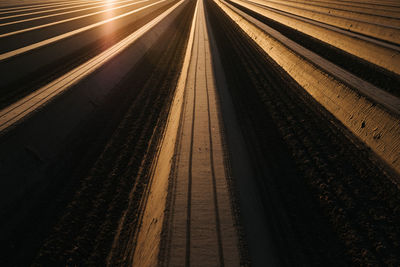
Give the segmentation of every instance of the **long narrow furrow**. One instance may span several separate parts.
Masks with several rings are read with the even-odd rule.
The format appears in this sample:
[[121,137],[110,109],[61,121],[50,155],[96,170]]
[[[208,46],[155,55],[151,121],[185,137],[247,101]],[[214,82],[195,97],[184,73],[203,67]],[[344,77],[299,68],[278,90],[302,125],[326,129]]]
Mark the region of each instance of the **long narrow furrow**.
[[359,20],[366,22],[370,22],[378,24],[382,24],[391,27],[395,26],[396,27],[400,26],[400,20],[378,14],[369,14],[362,12],[353,12],[344,8],[339,5],[338,6],[329,8],[322,5],[310,2],[283,1],[283,0],[265,0],[258,3],[263,3],[268,6],[270,2],[272,4],[277,4],[277,7],[281,6],[284,7],[286,6],[291,7],[303,8],[309,11],[313,11],[320,12],[324,14],[327,14],[339,16],[346,18],[356,18]]
[[[392,10],[386,8],[386,10],[384,9],[374,8],[369,6],[364,3],[364,5],[357,5],[357,3],[353,1],[352,3],[329,1],[307,1],[307,4],[321,6],[327,8],[342,8],[349,11],[354,12],[358,12],[366,14],[375,15],[396,19],[399,19],[400,17],[397,12],[393,12]],[[303,3],[303,1],[293,0],[291,1],[295,2],[299,2]]]
[[[120,228],[114,241],[113,248],[109,254],[109,259],[108,264],[113,265],[113,263],[128,265],[133,261],[134,254],[137,236],[138,234],[138,229],[133,227],[131,221],[133,217],[137,220],[140,220],[141,216],[144,215],[138,216],[133,211],[135,210],[132,208],[127,208],[126,213],[120,222]],[[185,28],[184,35],[180,36],[179,42],[177,47],[181,48],[183,50],[179,50],[179,55],[183,56],[185,46],[189,32],[190,23],[193,17],[194,9],[196,2],[192,1],[189,8],[187,10],[185,16],[182,17],[182,21],[178,23],[184,22]],[[143,209],[142,203],[138,201],[137,197],[135,195],[133,191],[131,197],[133,197],[129,199],[129,207],[134,207],[140,204]],[[167,112],[162,114],[162,121],[166,120],[168,115]],[[147,166],[154,162],[154,158],[148,158]],[[172,98],[170,98],[168,102],[172,102]]]
[[20,10],[9,10],[8,12],[0,11],[0,20],[2,24],[5,21],[10,21],[11,23],[15,22],[17,23],[21,20],[21,16],[24,19],[28,17],[30,19],[39,19],[43,15],[47,15],[51,16],[65,12],[75,11],[90,9],[100,7],[107,7],[120,3],[127,2],[133,0],[118,0],[113,3],[101,1],[102,2],[83,2],[73,3],[72,1],[70,5],[52,6],[47,7],[49,8],[28,8]]
[[[170,42],[167,48],[167,52],[158,62],[154,62],[156,68],[152,75],[141,90],[141,94],[136,98],[116,131],[90,172],[89,176],[85,178],[83,184],[58,225],[54,234],[46,244],[39,259],[55,258],[57,262],[68,262],[69,258],[79,260],[86,257],[88,265],[104,262],[109,250],[114,233],[111,229],[115,229],[122,212],[126,208],[129,200],[130,190],[136,190],[133,193],[135,205],[128,207],[137,212],[139,200],[145,189],[148,177],[145,173],[135,179],[141,166],[146,162],[147,166],[151,160],[151,156],[146,154],[148,145],[151,145],[150,153],[154,153],[160,134],[171,97],[173,85],[175,84],[180,64],[175,63],[173,68],[168,68],[169,64],[180,59],[182,55],[183,41],[187,30],[173,36],[164,36],[165,40],[173,37],[174,42]],[[63,259],[65,255],[58,259],[57,255],[61,256],[64,251],[71,251],[71,255]],[[131,222],[124,226],[131,229],[137,225]],[[67,247],[53,245],[61,240]],[[101,225],[94,226],[94,221],[101,221]],[[157,120],[160,125],[153,134]],[[133,243],[127,242],[124,246],[132,247]],[[85,250],[89,248],[94,249],[91,253]],[[125,259],[114,258],[117,262]],[[179,49],[175,49],[177,44],[181,44]],[[151,56],[156,56],[155,50]],[[120,241],[125,241],[123,235]],[[154,135],[153,139],[149,138]]]
[[[400,70],[397,63],[400,49],[398,44],[386,41],[379,37],[378,38],[372,37],[369,33],[368,35],[355,32],[350,29],[344,29],[331,25],[317,21],[307,16],[299,16],[269,8],[264,5],[251,2],[247,0],[231,0],[231,1],[262,15],[285,25],[335,47],[387,70],[395,74],[400,75]],[[363,25],[362,29],[368,30],[369,27]],[[392,33],[391,35],[397,36],[398,34]],[[378,31],[387,32],[383,29]]]
[[215,0],[0,0],[0,266],[369,266],[400,266],[400,34],[400,2],[396,0]]
[[31,31],[49,27],[77,20],[83,20],[81,24],[82,25],[86,24],[83,19],[96,16],[100,19],[109,18],[116,15],[122,8],[127,7],[135,8],[137,5],[148,1],[139,1],[125,0],[112,3],[102,3],[102,5],[91,6],[83,5],[84,7],[66,11],[63,9],[57,13],[52,13],[59,10],[52,10],[51,14],[39,12],[34,12],[26,14],[12,15],[8,17],[4,17],[0,19],[0,37],[3,37],[15,35]]
[[238,266],[240,262],[238,240],[231,204],[227,179],[225,152],[222,146],[222,138],[221,124],[219,120],[219,107],[217,103],[217,94],[215,82],[215,75],[212,65],[209,40],[210,36],[207,30],[203,1],[199,1],[194,26],[194,39],[189,68],[185,87],[184,106],[181,117],[180,132],[178,136],[174,173],[172,177],[171,199],[168,222],[165,226],[166,238],[166,250],[161,264],[165,266]]
[[[97,24],[84,23],[83,21],[66,23],[74,27],[79,27],[78,32],[71,32],[69,28],[62,26],[57,32],[52,25],[44,34],[38,35],[37,30],[8,37],[2,38],[2,49],[10,50],[11,55],[3,54],[0,57],[0,73],[7,73],[0,82],[0,108],[3,108],[38,89],[99,54],[125,38],[159,15],[173,5],[173,1],[157,3],[149,1],[140,3],[141,5],[133,5],[132,10],[126,13],[138,11],[118,20],[109,22],[92,28],[87,28]],[[19,48],[23,44],[18,38],[23,38],[26,46],[21,49],[28,49],[22,53]],[[114,18],[118,15],[110,11],[107,15],[108,19]],[[16,37],[17,39],[8,43],[7,39]],[[43,38],[46,39],[38,42],[37,38]],[[53,33],[59,33],[53,38],[52,40]],[[29,37],[29,34],[39,37]]]
[[[281,221],[276,222],[277,235],[277,242],[283,252],[286,246],[291,248],[286,256],[289,264],[301,262],[305,264],[349,263],[358,264],[397,264],[400,248],[398,242],[400,233],[396,227],[400,221],[400,214],[398,209],[400,202],[398,187],[391,183],[391,179],[395,174],[385,172],[379,161],[342,126],[310,97],[289,77],[275,65],[271,59],[251,42],[239,28],[234,26],[214,5],[210,10],[214,10],[213,27],[219,31],[219,45],[224,65],[228,73],[230,88],[248,143],[255,155],[254,159],[264,173],[259,176],[264,179],[258,181],[265,195],[270,194],[265,200],[266,209],[270,209]],[[281,207],[284,214],[278,215],[281,211],[276,207]]]
[[353,13],[349,16],[344,16],[341,14],[335,14],[328,12],[322,12],[316,9],[311,10],[305,7],[295,7],[290,5],[262,0],[249,0],[249,1],[272,11],[283,13],[295,17],[300,17],[307,18],[314,22],[317,22],[332,26],[356,33],[382,40],[399,45],[400,43],[400,29],[398,24],[399,20],[395,20],[390,23],[381,23],[372,21],[374,17],[364,20],[357,13]]
[[101,1],[92,1],[88,0],[84,1],[58,1],[44,2],[41,0],[28,0],[28,3],[24,4],[22,0],[19,4],[19,5],[12,1],[10,1],[4,0],[0,2],[1,6],[0,10],[0,14],[7,14],[15,12],[22,12],[32,10],[44,9],[57,7],[74,5],[82,3],[87,3],[91,2],[95,4],[95,3],[99,3]]
[[134,11],[152,3],[147,0],[141,0],[127,3],[124,3],[119,6],[110,7],[106,9],[95,12],[86,11],[84,15],[77,15],[64,19],[59,18],[58,20],[53,22],[41,21],[39,25],[32,25],[34,22],[29,22],[25,27],[18,29],[14,29],[14,27],[10,25],[6,25],[6,31],[0,35],[3,40],[4,45],[1,49],[0,52],[5,54],[13,49],[17,49],[55,37],[67,32],[72,32],[96,24],[107,22],[111,19],[119,18],[122,16],[130,15]]
[[353,74],[374,85],[385,90],[393,95],[400,96],[400,76],[360,58],[354,55],[315,38],[283,24],[261,15],[253,11],[234,3],[231,4],[272,28],[278,31],[285,36],[311,51],[312,51],[324,58],[348,71]]
[[[190,25],[180,23],[189,19],[193,12],[193,5],[187,7],[166,33],[161,36],[159,46],[151,48],[141,61],[135,66],[119,84],[115,93],[110,96],[108,101],[72,137],[68,151],[60,151],[60,159],[65,163],[56,165],[49,173],[49,177],[58,177],[56,183],[51,183],[38,199],[31,199],[36,203],[32,208],[29,217],[15,224],[14,235],[3,245],[8,253],[4,262],[28,264],[32,256],[36,256],[35,265],[51,265],[82,264],[95,265],[104,264],[113,243],[114,237],[119,230],[118,249],[110,264],[130,260],[118,257],[124,250],[131,251],[134,247],[134,241],[123,233],[133,232],[137,226],[137,218],[140,212],[138,205],[149,179],[148,172],[162,132],[179,72]],[[117,228],[124,213],[127,214],[121,228]],[[51,201],[45,208],[40,203]],[[38,255],[36,250],[38,246],[42,246]],[[34,228],[37,232],[31,233]]]
[[313,2],[332,3],[337,5],[350,6],[364,7],[372,9],[376,9],[388,11],[393,10],[395,7],[394,11],[397,11],[396,10],[399,6],[397,2],[377,1],[349,1],[339,0],[335,1],[329,0],[317,0],[319,1],[312,0]]

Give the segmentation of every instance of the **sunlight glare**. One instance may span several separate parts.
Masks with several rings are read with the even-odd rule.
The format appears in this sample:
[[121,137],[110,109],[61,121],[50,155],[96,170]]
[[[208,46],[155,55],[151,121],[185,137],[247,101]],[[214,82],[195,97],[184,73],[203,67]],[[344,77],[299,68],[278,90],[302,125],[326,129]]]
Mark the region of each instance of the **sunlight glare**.
[[111,6],[113,6],[115,1],[116,0],[107,0],[106,3]]

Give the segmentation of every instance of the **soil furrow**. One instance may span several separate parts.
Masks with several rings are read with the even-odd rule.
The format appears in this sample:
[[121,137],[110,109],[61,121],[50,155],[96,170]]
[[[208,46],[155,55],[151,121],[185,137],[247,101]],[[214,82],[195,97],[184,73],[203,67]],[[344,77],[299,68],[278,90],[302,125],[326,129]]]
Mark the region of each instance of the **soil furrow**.
[[[210,156],[210,160],[211,172],[213,187],[214,206],[216,222],[215,221],[216,226],[218,243],[219,257],[219,263],[221,267],[225,267],[224,260],[223,247],[221,235],[221,228],[219,211],[218,202],[218,198],[216,180],[215,170],[213,144],[212,127],[211,123],[210,104],[210,94],[208,86],[209,81],[207,81],[207,73],[205,70],[206,82],[206,90],[207,106],[208,126],[208,130],[210,149],[209,148]],[[207,31],[205,22],[203,25],[203,31]],[[204,48],[204,58],[207,59],[206,50]]]
[[[224,26],[220,26],[219,43],[220,51],[229,51],[229,43],[232,47],[230,52],[221,53],[230,77],[239,77],[228,81],[234,101],[238,105],[239,117],[243,124],[243,131],[254,151],[260,155],[259,164],[268,170],[267,181],[260,181],[266,192],[277,198],[276,202],[282,202],[281,206],[289,219],[288,227],[294,229],[287,235],[293,239],[287,241],[292,249],[298,241],[304,249],[294,249],[292,260],[306,264],[320,264],[344,262],[355,264],[377,263],[394,264],[398,260],[396,256],[400,248],[397,239],[399,232],[396,227],[400,221],[398,206],[400,202],[398,187],[391,182],[393,174],[389,171],[385,171],[385,166],[363,145],[357,140],[325,110],[309,96],[260,49],[255,46],[244,33],[219,13],[220,19],[212,25],[216,28],[225,20]],[[295,167],[291,172],[282,170],[292,163]],[[329,255],[320,248],[328,249]],[[305,207],[298,202],[306,202]],[[270,200],[266,197],[266,206]],[[346,251],[347,257],[342,256]]]
[[[150,14],[140,19],[121,29],[116,32],[112,32],[108,35],[100,40],[98,40],[89,45],[83,47],[75,52],[45,66],[28,74],[24,77],[13,82],[0,87],[0,109],[5,107],[40,88],[58,77],[59,77],[110,47],[147,23],[147,22],[156,17],[173,5],[175,3],[171,3],[159,8]],[[15,59],[11,59],[0,63],[0,69],[5,72],[9,71],[6,67]],[[24,54],[18,57],[24,57]]]
[[[126,212],[126,221],[122,226],[123,233],[132,232],[137,226],[140,199],[146,189],[149,177],[149,171],[160,140],[182,63],[189,28],[189,24],[181,24],[181,21],[190,21],[193,11],[193,5],[188,5],[171,26],[160,38],[159,43],[150,49],[143,58],[126,76],[111,94],[104,106],[99,107],[92,118],[82,124],[70,138],[70,145],[49,168],[49,177],[51,181],[44,191],[28,200],[33,205],[27,217],[15,224],[15,233],[9,243],[6,239],[5,248],[11,252],[5,257],[5,262],[25,265],[29,265],[35,256],[34,265],[65,265],[84,264],[96,266],[104,264],[111,248],[122,214]],[[119,243],[121,249],[117,252],[130,251],[134,248],[134,242],[121,233]],[[111,264],[127,261],[116,256],[111,258]],[[43,202],[48,202],[43,209]],[[26,234],[33,237],[26,239]],[[131,195],[132,188],[136,190]],[[132,195],[134,199],[128,199]]]
[[398,97],[400,96],[400,76],[355,56],[312,37],[259,14],[235,3],[228,1],[230,4],[243,11],[289,38],[304,47],[314,52],[320,56],[339,66],[353,74],[374,85]]
[[[79,237],[68,244],[68,247],[78,246],[77,250],[85,252],[85,247],[93,247],[97,248],[104,247],[103,243],[110,244],[117,223],[123,209],[127,203],[127,196],[136,181],[136,176],[142,162],[141,157],[146,157],[145,153],[152,135],[161,112],[167,108],[173,90],[171,89],[176,82],[176,76],[179,69],[175,68],[166,69],[166,66],[181,58],[181,49],[179,55],[173,52],[177,41],[170,43],[166,51],[172,51],[162,56],[160,61],[154,63],[156,70],[142,89],[142,95],[127,113],[123,122],[119,127],[111,140],[116,142],[109,143],[105,155],[100,158],[93,168],[95,175],[107,183],[101,183],[100,193],[91,192],[88,197],[98,197],[94,201],[93,214],[87,215],[86,223],[77,221],[77,225],[86,225],[78,235],[74,230],[71,235]],[[73,251],[69,257],[77,258],[71,262],[82,262],[82,258],[89,257],[88,264],[94,264],[104,262],[104,258],[111,247],[107,246],[87,254],[81,254],[77,251]],[[77,207],[73,207],[69,216],[56,232],[64,233],[63,228],[69,229],[72,221],[80,216],[75,213]],[[143,177],[141,191],[137,191],[139,199],[147,181],[148,177]],[[164,117],[157,130],[159,139],[160,129],[165,121]],[[94,227],[94,221],[102,220],[102,224]],[[169,34],[168,38],[172,37],[176,40],[182,36],[177,34],[173,37]],[[85,197],[76,201],[80,206]],[[95,237],[100,233],[100,238],[91,239]],[[56,240],[64,240],[66,239],[57,237]],[[87,212],[87,204],[83,210]],[[61,249],[61,252],[69,249]],[[111,182],[114,178],[115,184]],[[83,244],[83,248],[78,247]]]

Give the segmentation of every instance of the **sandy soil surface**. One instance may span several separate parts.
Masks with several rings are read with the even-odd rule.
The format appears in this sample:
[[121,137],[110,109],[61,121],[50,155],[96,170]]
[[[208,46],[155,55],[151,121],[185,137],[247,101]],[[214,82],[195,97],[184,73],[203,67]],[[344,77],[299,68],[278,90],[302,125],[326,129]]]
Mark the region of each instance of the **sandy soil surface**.
[[314,3],[307,1],[300,2],[292,1],[288,1],[274,0],[272,1],[268,0],[263,2],[266,4],[271,3],[279,3],[284,4],[290,6],[304,8],[310,10],[324,13],[333,15],[342,16],[348,18],[357,18],[358,20],[391,26],[396,26],[396,27],[400,26],[400,20],[394,18],[388,17],[383,16],[379,14],[371,14],[355,11],[348,10],[339,5],[335,7],[329,7],[331,8],[325,6],[320,3]]
[[185,90],[184,106],[181,121],[181,129],[177,145],[176,162],[172,183],[169,207],[169,216],[165,232],[167,232],[163,266],[239,266],[239,254],[238,237],[231,208],[231,203],[226,170],[225,154],[222,143],[222,135],[216,89],[211,57],[209,39],[203,5],[203,1],[199,1],[195,25],[194,40],[190,62]]
[[[48,164],[45,183],[39,187],[31,189],[31,193],[20,200],[2,214],[2,218],[19,218],[13,221],[7,233],[2,233],[2,262],[8,265],[54,265],[78,264],[91,265],[103,265],[107,258],[110,265],[121,264],[126,261],[133,245],[131,233],[136,229],[140,198],[146,189],[149,168],[160,139],[179,72],[189,29],[189,24],[180,21],[190,21],[193,9],[187,8],[169,30],[160,39],[159,46],[151,48],[144,57],[119,84],[103,106],[99,107],[90,120],[83,122],[70,138],[69,146]],[[4,224],[10,224],[8,220],[2,220],[2,229],[6,229]],[[119,238],[113,239],[118,234]]]
[[395,73],[399,75],[400,71],[396,62],[399,55],[399,46],[385,41],[339,28],[337,27],[315,21],[306,17],[297,16],[287,13],[268,8],[268,7],[246,1],[231,0],[231,2],[237,3],[262,15],[313,37],[345,51]]
[[[155,7],[152,12],[143,17],[133,20],[128,24],[115,31],[110,30],[114,27],[117,28],[118,23],[111,24],[110,28],[108,33],[104,34],[104,29],[87,31],[80,34],[74,37],[65,39],[39,49],[5,60],[0,60],[0,72],[9,74],[0,83],[0,108],[3,108],[21,98],[45,85],[63,74],[64,74],[120,41],[138,29],[173,5],[173,3],[166,3]],[[1,48],[14,51],[20,44],[19,39],[24,39],[24,42],[30,45],[45,38],[50,38],[54,35],[68,33],[71,29],[75,29],[89,25],[91,21],[84,21],[79,20],[66,23],[62,23],[61,28],[57,25],[45,28],[43,30],[36,39],[28,36],[37,34],[36,30],[8,37],[2,38],[5,42]],[[132,9],[139,8],[133,5]],[[69,15],[73,17],[74,13]]]
[[14,7],[18,8],[22,8],[26,6],[41,5],[46,4],[44,5],[51,4],[57,4],[64,3],[67,1],[60,0],[56,1],[52,1],[34,0],[4,0],[0,1],[0,7],[5,8],[10,8]]
[[322,12],[316,9],[311,10],[305,7],[294,7],[289,5],[261,0],[250,0],[254,3],[260,4],[273,10],[279,10],[289,14],[303,17],[329,25],[335,26],[351,32],[354,32],[369,36],[399,45],[400,30],[397,19],[392,23],[382,24],[384,23],[374,22],[370,19],[364,20],[356,12],[349,15],[335,14],[328,12]]
[[210,10],[212,25],[216,32],[217,42],[228,79],[228,83],[246,141],[253,158],[253,165],[257,173],[256,180],[265,206],[265,211],[272,219],[270,223],[282,264],[318,265],[373,264],[396,264],[399,260],[397,256],[399,250],[397,225],[400,221],[398,209],[400,199],[398,187],[391,182],[395,174],[385,171],[384,165],[364,146],[354,139],[350,133],[307,95],[258,48],[217,9],[210,1]]
[[353,55],[310,36],[278,22],[231,2],[236,7],[244,11],[265,24],[278,31],[290,39],[335,64],[350,72],[366,81],[395,95],[400,96],[400,76],[388,71],[360,58]]
[[[41,158],[35,149],[26,146],[34,170],[43,170],[43,180],[30,186],[24,195],[0,212],[0,263],[5,266],[108,266],[154,265],[156,261],[162,266],[283,266],[400,266],[400,188],[391,181],[400,179],[399,174],[394,172],[335,118],[309,95],[259,47],[211,0],[187,1],[177,19],[158,41],[117,85],[103,105],[93,104],[95,111],[72,132],[62,150],[53,158]],[[1,89],[0,108],[33,91],[115,43],[166,9],[168,5],[141,19],[46,66]],[[339,66],[397,96],[400,83],[399,76],[236,4],[242,10]],[[165,212],[166,220],[161,222],[145,212],[157,177],[153,176],[155,160],[159,158],[160,144],[168,138],[166,128],[185,56],[193,18],[195,22],[193,41],[185,84],[179,128],[174,157],[165,159],[173,166],[172,176],[166,175],[168,195],[159,196],[166,199],[167,206],[158,207],[157,213]],[[390,10],[390,1],[380,4],[374,0],[367,2],[318,0],[328,4],[344,3],[355,8],[379,6],[380,11]],[[147,224],[162,224],[162,232],[157,232],[147,241]],[[0,135],[0,144],[8,141],[6,137],[24,130],[17,127],[5,135]],[[30,173],[24,173],[23,178],[10,176],[6,179],[29,179]],[[14,5],[37,3],[33,1],[14,1]],[[154,241],[160,242],[161,250],[151,247]],[[196,2],[199,6],[197,16],[193,17]],[[143,248],[136,245],[150,241]],[[11,1],[0,1],[0,6]]]

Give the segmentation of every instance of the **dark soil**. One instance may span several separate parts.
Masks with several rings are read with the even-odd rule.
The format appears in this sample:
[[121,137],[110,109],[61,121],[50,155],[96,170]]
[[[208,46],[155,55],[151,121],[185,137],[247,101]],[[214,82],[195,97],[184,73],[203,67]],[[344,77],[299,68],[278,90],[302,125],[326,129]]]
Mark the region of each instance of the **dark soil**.
[[[59,157],[48,170],[48,186],[38,197],[27,196],[21,203],[31,203],[28,215],[17,223],[7,239],[2,241],[2,266],[24,266],[28,265],[47,266],[103,266],[106,262],[112,265],[125,265],[132,260],[129,255],[134,251],[135,234],[140,212],[140,201],[147,187],[150,167],[163,131],[182,63],[194,9],[194,1],[191,1],[166,33],[161,36],[159,43],[150,49],[143,58],[121,82],[105,104],[98,109],[91,119],[83,123],[71,138],[70,146],[67,151],[61,151]],[[17,203],[11,211],[18,212],[19,207]]]
[[266,213],[272,218],[270,225],[265,226],[271,228],[282,265],[299,266],[387,265],[395,266],[400,264],[400,190],[392,181],[395,175],[342,125],[312,98],[238,27],[213,2],[208,0],[207,4],[208,12],[222,60],[229,88],[244,136],[252,156],[253,167],[256,171],[256,182],[260,188],[258,193],[263,200]]
[[400,97],[400,76],[396,74],[371,63],[346,52],[333,46],[285,25],[263,16],[240,5],[232,2],[229,3],[267,25],[304,47],[314,52],[320,56],[339,66],[353,74],[374,85],[396,96]]
[[[171,3],[159,8],[150,14],[138,20],[115,32],[112,32],[100,40],[98,40],[87,46],[83,47],[74,53],[66,55],[59,60],[28,74],[24,77],[10,84],[6,84],[0,88],[0,109],[5,107],[40,88],[45,85],[95,56],[117,43],[159,15],[173,5],[175,3]],[[1,72],[7,73],[7,64],[14,59],[12,58],[2,62],[0,62],[0,68]],[[22,57],[25,55],[23,54],[17,57]]]

